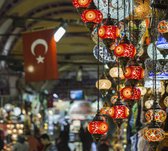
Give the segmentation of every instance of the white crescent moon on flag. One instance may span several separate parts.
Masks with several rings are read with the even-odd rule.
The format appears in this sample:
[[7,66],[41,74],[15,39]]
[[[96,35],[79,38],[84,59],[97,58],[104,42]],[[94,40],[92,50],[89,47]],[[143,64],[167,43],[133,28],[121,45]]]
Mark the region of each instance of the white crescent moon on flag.
[[38,45],[43,45],[45,48],[45,54],[46,54],[48,50],[48,46],[47,42],[43,39],[38,39],[34,41],[31,46],[31,52],[35,57],[35,47]]

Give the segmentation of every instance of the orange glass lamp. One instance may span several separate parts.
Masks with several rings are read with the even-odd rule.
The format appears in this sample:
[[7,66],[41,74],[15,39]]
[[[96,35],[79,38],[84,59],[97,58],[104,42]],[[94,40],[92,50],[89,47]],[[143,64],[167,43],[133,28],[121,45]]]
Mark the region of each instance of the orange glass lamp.
[[87,9],[86,11],[85,9],[81,15],[81,18],[82,20],[86,25],[89,29],[91,31],[93,31],[94,26],[99,23],[102,22],[103,18],[103,14],[101,13],[102,12],[96,9]]
[[[109,72],[109,75],[113,78],[118,78],[118,68],[116,67],[112,67]],[[120,79],[124,79],[125,78],[123,72],[122,68],[119,68],[119,75]]]
[[158,142],[162,141],[165,137],[165,133],[163,129],[159,128],[159,127],[152,124],[153,125],[151,125],[147,128],[144,129],[143,133],[143,137],[149,142]]
[[127,66],[125,71],[125,75],[124,75],[126,79],[136,80],[140,80],[144,78],[144,69],[140,66]]
[[126,88],[125,86],[122,90],[121,88],[120,94],[122,99],[125,101],[131,100],[131,101],[135,100],[139,100],[141,97],[141,93],[140,89],[139,89],[135,87],[126,86]]
[[72,2],[74,7],[77,9],[78,8],[87,8],[90,4],[92,1],[93,0],[73,0]]

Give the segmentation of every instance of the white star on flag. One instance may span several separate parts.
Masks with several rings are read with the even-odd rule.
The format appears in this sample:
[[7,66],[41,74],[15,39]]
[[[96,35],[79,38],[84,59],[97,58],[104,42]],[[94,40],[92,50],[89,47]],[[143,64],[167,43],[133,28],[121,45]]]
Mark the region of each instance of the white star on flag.
[[44,56],[43,58],[40,54],[36,59],[38,64],[40,63],[44,63]]

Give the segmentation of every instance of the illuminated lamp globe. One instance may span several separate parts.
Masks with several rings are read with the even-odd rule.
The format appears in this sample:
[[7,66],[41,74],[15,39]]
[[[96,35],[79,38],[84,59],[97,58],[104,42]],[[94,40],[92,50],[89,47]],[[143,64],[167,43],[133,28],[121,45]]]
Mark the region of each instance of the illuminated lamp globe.
[[145,100],[145,104],[144,104],[146,108],[147,109],[151,109],[153,105],[154,101],[155,100],[149,99],[146,101]]
[[[109,75],[113,78],[118,78],[118,67],[112,67],[109,71]],[[123,72],[122,68],[119,68],[119,75],[120,79],[124,79],[125,78]]]
[[89,29],[91,31],[93,31],[95,25],[100,23],[101,21],[102,23],[103,17],[103,16],[101,12],[102,11],[100,11],[96,9],[87,9],[89,10],[84,10],[82,14],[81,13],[81,18],[82,20],[86,25]]
[[92,135],[93,139],[97,142],[101,139],[101,137],[107,133],[108,131],[108,127],[109,129],[107,122],[103,120],[103,116],[99,115],[101,114],[96,114],[96,115],[93,120],[94,121],[89,122],[88,125],[88,130],[91,135]]
[[124,43],[123,43],[119,44],[119,45],[115,47],[114,52],[114,54],[115,56],[121,58],[119,57],[133,58],[134,58],[134,57],[136,53],[136,49],[134,45],[132,44]]
[[108,49],[108,50],[110,53],[112,49],[113,50],[116,45],[116,39],[120,37],[120,30],[116,24],[115,26],[114,20],[108,16],[108,17],[102,24],[99,28],[98,31],[98,36],[102,39],[104,44],[105,44],[107,49]]
[[167,40],[168,40],[168,21],[167,20],[163,20],[161,21],[160,21],[157,28],[158,28],[158,32],[162,34],[163,37]]
[[108,90],[110,89],[112,85],[111,81],[107,79],[107,76],[106,78],[104,74],[101,80],[100,78],[96,83],[96,88],[100,90],[102,94],[102,96],[106,96],[108,94]]
[[73,5],[76,9],[81,8],[87,8],[90,4],[92,1],[93,0],[72,0],[72,3]]
[[127,118],[128,118],[129,114],[129,109],[123,104],[122,103],[120,99],[118,98],[115,104],[113,105],[115,106],[113,106],[109,109],[108,114],[118,125],[120,127],[122,123],[123,120]]
[[132,65],[134,66],[130,65],[132,66],[128,66],[125,68],[125,72],[124,75],[126,80],[127,78],[127,85],[135,86],[138,82],[140,80],[144,78],[144,69],[140,66],[136,66]]
[[149,142],[158,142],[162,141],[165,137],[165,133],[164,130],[158,127],[148,127],[150,128],[145,128],[143,131],[143,137]]
[[154,109],[156,110],[151,109],[149,110],[145,113],[146,122],[147,121],[149,124],[152,120],[153,121],[160,123],[163,123],[166,119],[167,115],[165,111],[161,109]]
[[138,100],[141,98],[141,93],[140,89],[139,89],[135,87],[127,86],[123,88],[122,88],[120,92],[121,97],[124,101],[128,101],[131,100],[129,101]]

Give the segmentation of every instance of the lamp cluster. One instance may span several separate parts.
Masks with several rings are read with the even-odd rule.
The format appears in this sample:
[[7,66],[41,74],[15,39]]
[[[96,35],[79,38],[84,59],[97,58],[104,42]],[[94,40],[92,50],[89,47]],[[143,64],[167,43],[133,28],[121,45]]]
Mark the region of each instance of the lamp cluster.
[[[133,105],[134,101],[137,101],[141,99],[141,97],[145,95],[140,86],[142,87],[144,81],[145,73],[143,55],[145,54],[142,48],[145,43],[146,47],[150,43],[148,30],[149,26],[149,17],[153,17],[151,15],[152,10],[150,6],[149,1],[140,2],[136,1],[135,3],[133,12],[130,11],[130,16],[128,17],[124,16],[124,20],[119,20],[119,14],[120,10],[118,0],[116,5],[117,13],[118,14],[117,19],[112,18],[109,10],[111,5],[106,1],[108,8],[107,16],[103,16],[103,14],[99,8],[99,0],[97,5],[94,0],[72,0],[74,6],[80,14],[82,20],[86,25],[94,38],[92,38],[97,45],[96,47],[98,50],[98,59],[100,56],[100,47],[104,47],[103,54],[103,63],[107,62],[110,64],[109,66],[109,70],[103,73],[103,75],[96,83],[96,87],[101,93],[104,100],[107,96],[116,97],[115,102],[106,103],[106,105],[98,112],[93,121],[88,124],[88,128],[89,132],[93,135],[98,135],[99,140],[101,135],[105,135],[108,131],[108,122],[104,116],[108,116],[112,118],[115,122],[121,124],[123,120],[128,119],[130,111],[130,107]],[[144,130],[144,138],[150,141],[156,142],[162,140],[164,135],[163,131],[159,126],[158,128],[155,123],[153,127],[149,127]],[[148,123],[155,121],[156,122],[164,122],[166,118],[166,113],[159,108],[155,109],[152,108],[146,112],[145,116]],[[164,38],[168,38],[168,23],[165,19],[158,24],[158,31],[162,34]],[[137,25],[132,22],[138,23],[138,21],[143,19],[146,22],[142,22],[139,26],[143,26],[142,30],[137,30]],[[111,59],[104,58],[110,54]],[[123,12],[125,16],[126,11],[124,8]],[[134,36],[138,36],[138,41]],[[108,62],[110,60],[113,60],[113,62]],[[146,90],[143,86],[143,90],[145,89],[146,94]],[[107,51],[105,54],[105,49]],[[126,5],[124,2],[124,6]],[[137,22],[134,20],[138,20]]]

